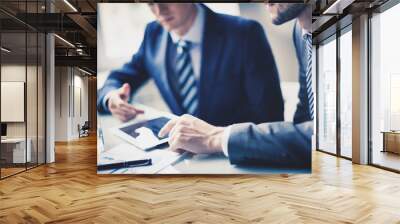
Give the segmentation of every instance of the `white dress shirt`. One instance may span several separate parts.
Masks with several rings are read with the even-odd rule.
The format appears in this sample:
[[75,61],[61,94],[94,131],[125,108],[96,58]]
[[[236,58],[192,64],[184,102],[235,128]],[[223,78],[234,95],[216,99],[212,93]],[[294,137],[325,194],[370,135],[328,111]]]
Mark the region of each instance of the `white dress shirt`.
[[177,33],[171,32],[169,33],[173,42],[176,44],[179,40],[183,40],[191,42],[190,54],[192,62],[193,70],[195,76],[198,81],[200,78],[201,59],[202,51],[202,42],[204,30],[205,18],[205,13],[204,8],[197,4],[196,3],[197,14],[195,19],[192,25],[186,34],[181,37],[176,34]]
[[[202,43],[204,30],[205,18],[205,11],[203,7],[199,4],[195,4],[197,13],[196,12],[196,17],[192,25],[188,31],[185,35],[181,37],[176,34],[172,32],[169,32],[172,40],[175,44],[180,40],[185,40],[191,42],[190,54],[192,62],[193,70],[195,76],[198,82],[200,78],[201,59],[202,49]],[[103,101],[103,105],[107,108],[107,102],[111,95],[111,92],[104,97]]]

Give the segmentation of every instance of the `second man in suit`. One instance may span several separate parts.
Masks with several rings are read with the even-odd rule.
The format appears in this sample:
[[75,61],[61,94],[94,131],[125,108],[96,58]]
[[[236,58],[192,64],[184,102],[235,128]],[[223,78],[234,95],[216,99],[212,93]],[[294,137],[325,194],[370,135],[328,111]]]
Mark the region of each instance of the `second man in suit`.
[[185,3],[150,3],[149,6],[157,21],[148,24],[139,51],[133,56],[131,61],[118,70],[112,71],[105,83],[98,93],[97,107],[100,113],[111,113],[124,121],[134,118],[138,114],[143,112],[129,104],[129,98],[148,78],[153,78],[164,99],[173,113],[179,115],[187,113],[195,116],[215,125],[226,125],[239,122],[267,122],[283,120],[283,101],[278,73],[271,49],[263,29],[257,22],[238,17],[215,13],[203,4]]
[[314,100],[314,96],[312,88],[312,75],[311,71],[312,53],[311,30],[311,6],[307,4],[297,3],[269,3],[268,8],[274,24],[280,25],[296,18],[296,23],[293,33],[293,40],[299,65],[299,71],[298,75],[299,79],[300,89],[298,94],[299,102],[292,122],[269,122],[260,124],[248,123],[233,124],[227,127],[219,127],[211,125],[197,118],[188,115],[184,115],[167,123],[160,132],[160,137],[169,134],[169,145],[172,150],[186,150],[198,154],[204,154],[223,152],[229,159],[231,164],[240,165],[260,165],[265,167],[298,168],[305,169],[309,171],[311,167],[311,139],[313,131]]

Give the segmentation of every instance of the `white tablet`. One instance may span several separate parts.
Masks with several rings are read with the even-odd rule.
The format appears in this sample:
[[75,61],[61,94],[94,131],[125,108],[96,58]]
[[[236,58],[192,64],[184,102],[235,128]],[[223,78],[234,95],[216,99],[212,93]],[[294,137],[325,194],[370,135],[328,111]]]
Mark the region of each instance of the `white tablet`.
[[126,141],[132,144],[141,149],[146,150],[153,148],[164,143],[168,142],[168,136],[162,138],[158,137],[158,133],[161,129],[170,119],[170,118],[165,117],[152,118],[154,119],[143,120],[133,123],[128,123],[118,127],[114,128],[114,133]]

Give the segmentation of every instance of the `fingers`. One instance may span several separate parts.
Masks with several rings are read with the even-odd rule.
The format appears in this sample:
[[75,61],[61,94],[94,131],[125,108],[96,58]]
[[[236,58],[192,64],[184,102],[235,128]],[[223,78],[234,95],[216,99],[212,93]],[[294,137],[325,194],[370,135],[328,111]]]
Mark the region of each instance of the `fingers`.
[[128,121],[129,119],[126,115],[116,112],[114,112],[113,115],[114,116],[121,121],[124,122]]
[[134,118],[139,114],[143,114],[144,112],[143,110],[135,108],[134,106],[129,104],[128,102],[130,95],[131,91],[131,87],[128,83],[124,83],[119,89],[113,91],[108,101],[108,105],[110,112],[122,121],[127,121]]
[[[166,125],[167,133],[169,130],[169,137],[168,141],[171,151],[178,151],[182,149],[190,152],[196,154],[205,154],[219,152],[220,150],[223,128],[213,126],[197,118],[187,115],[185,115],[171,122],[171,124]],[[165,134],[164,132],[161,134]]]
[[175,118],[170,120],[164,125],[160,131],[159,130],[158,136],[161,137],[161,138],[166,136],[172,129],[178,121],[179,118]]
[[128,100],[130,95],[131,89],[130,85],[128,83],[124,83],[120,89],[119,88],[119,93],[122,100],[126,101]]
[[175,134],[171,135],[170,134],[170,138],[168,142],[169,144],[169,149],[176,152],[180,150],[182,150],[186,148],[185,143],[184,145],[185,139],[185,138],[184,134],[180,132],[176,132]]
[[136,114],[134,114],[130,112],[126,112],[122,110],[115,110],[111,112],[113,113],[112,114],[118,118],[120,120],[124,122],[128,121],[136,117]]
[[145,112],[142,110],[137,109],[131,105],[121,100],[116,103],[112,104],[110,108],[111,113],[120,119],[120,120],[125,122],[134,118],[139,114],[141,114]]
[[[114,115],[119,119],[124,122],[130,120],[134,118],[139,114],[143,114],[144,112],[143,110],[135,108],[134,106],[128,103],[121,98],[121,95],[115,94],[109,99],[109,106],[110,112]],[[126,88],[128,87],[124,87],[122,88]]]
[[134,108],[137,114],[143,114],[144,112],[145,111],[137,108]]
[[168,122],[164,127],[161,134],[165,135],[169,133],[169,139],[168,141],[170,150],[175,151],[189,150],[187,149],[191,147],[188,144],[189,139],[193,132],[192,128],[190,126],[190,121],[182,117],[178,118],[170,121],[168,125]]
[[184,152],[186,152],[186,150],[178,148],[174,150],[172,150],[172,151],[182,154]]
[[174,132],[175,127],[178,126],[189,125],[190,123],[190,117],[192,116],[184,114],[180,117],[172,119],[168,122],[164,126],[159,132],[158,136],[160,137],[164,137],[169,133],[170,136],[172,136]]
[[123,101],[120,101],[117,106],[122,109],[129,111],[135,112],[136,114],[136,108],[130,104]]
[[119,107],[124,110],[126,111],[130,111],[132,113],[139,114],[143,114],[145,110],[139,109],[130,104],[123,101],[120,102],[119,103]]

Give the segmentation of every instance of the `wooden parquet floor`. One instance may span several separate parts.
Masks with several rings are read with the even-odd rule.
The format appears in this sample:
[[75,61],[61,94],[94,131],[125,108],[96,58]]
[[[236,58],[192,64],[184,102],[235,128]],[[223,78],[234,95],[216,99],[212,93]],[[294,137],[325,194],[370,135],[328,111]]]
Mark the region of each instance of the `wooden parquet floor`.
[[244,175],[224,176],[124,176],[97,176],[96,171],[96,137],[89,137],[79,141],[56,145],[56,163],[39,167],[24,173],[0,181],[0,223],[174,223],[295,223],[400,223],[400,175],[368,166],[351,165],[351,162],[318,152],[313,152],[313,173],[309,175],[282,175],[248,176]]

